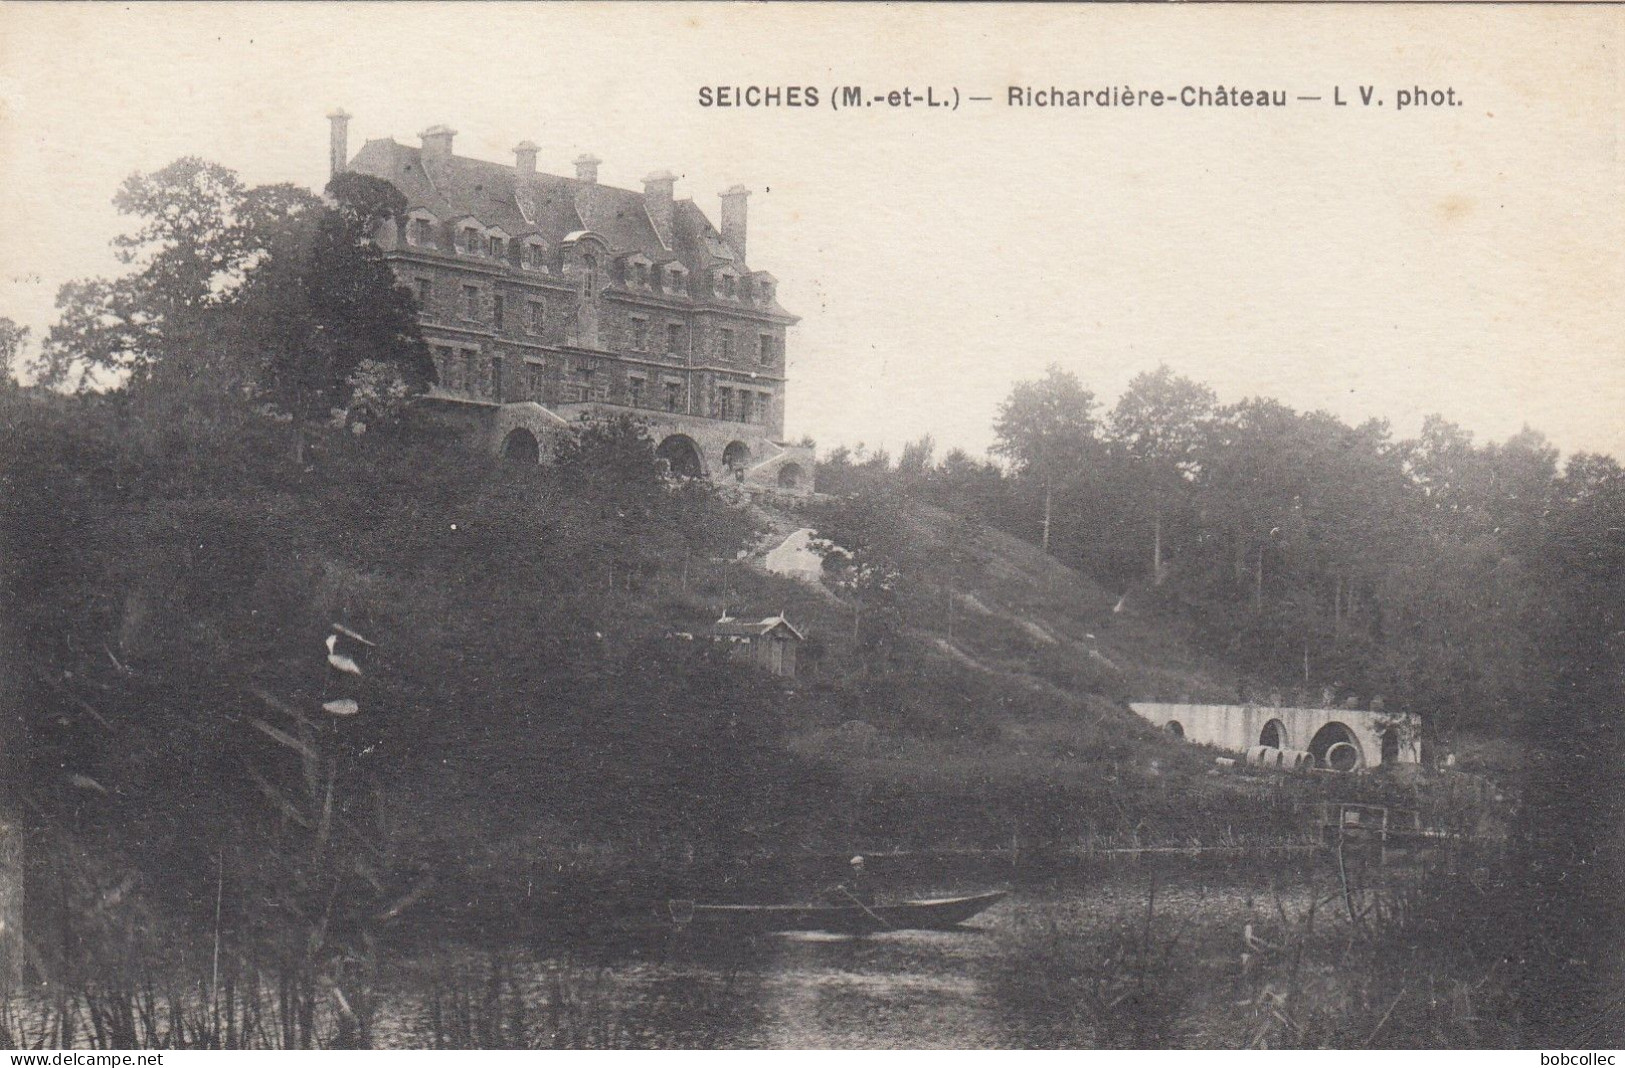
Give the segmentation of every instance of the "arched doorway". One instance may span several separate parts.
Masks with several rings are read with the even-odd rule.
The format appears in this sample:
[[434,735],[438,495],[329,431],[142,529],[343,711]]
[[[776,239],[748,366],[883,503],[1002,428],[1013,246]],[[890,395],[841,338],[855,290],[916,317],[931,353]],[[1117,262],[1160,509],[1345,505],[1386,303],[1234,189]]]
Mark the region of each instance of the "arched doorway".
[[745,443],[735,440],[726,446],[723,453],[723,464],[726,469],[737,476],[742,476],[743,471],[748,467],[751,459],[751,451]]
[[1273,719],[1266,723],[1260,733],[1258,744],[1264,746],[1279,749],[1287,749],[1287,733],[1284,723],[1279,719]]
[[1340,771],[1354,771],[1364,766],[1365,760],[1357,739],[1351,729],[1341,722],[1334,721],[1327,723],[1319,729],[1310,741],[1309,752],[1314,756],[1317,766]]
[[787,463],[780,467],[777,477],[777,483],[779,487],[789,489],[800,488],[804,475],[803,469],[799,464]]
[[516,428],[507,434],[503,441],[501,454],[504,461],[522,465],[526,464],[534,466],[540,462],[540,449],[538,440],[528,429]]
[[1182,725],[1179,721],[1171,720],[1164,725],[1164,730],[1173,737],[1183,739],[1184,737],[1184,730]]
[[1382,765],[1390,765],[1398,762],[1400,742],[1399,732],[1397,727],[1390,726],[1383,730],[1380,737],[1380,761]]
[[699,450],[694,440],[683,434],[672,434],[661,441],[656,450],[657,457],[666,461],[673,475],[689,478],[698,478],[703,476],[704,470]]

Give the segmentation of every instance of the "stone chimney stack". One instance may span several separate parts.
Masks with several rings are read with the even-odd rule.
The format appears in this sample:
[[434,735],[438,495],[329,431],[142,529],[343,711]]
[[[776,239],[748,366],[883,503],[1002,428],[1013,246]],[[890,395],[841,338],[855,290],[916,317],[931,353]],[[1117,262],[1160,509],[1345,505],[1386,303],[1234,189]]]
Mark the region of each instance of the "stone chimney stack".
[[577,179],[585,183],[596,184],[598,180],[598,167],[602,160],[590,154],[583,154],[574,161]]
[[721,237],[743,261],[747,254],[747,200],[750,193],[743,185],[736,185],[721,193]]
[[340,108],[328,114],[330,125],[330,178],[347,170],[348,158],[347,138],[348,132],[348,125],[351,115]]
[[445,125],[434,125],[419,134],[422,141],[422,152],[425,159],[443,160],[449,159],[452,153],[452,146],[456,131]]
[[521,181],[529,181],[535,178],[538,150],[538,146],[528,140],[522,142],[514,148],[516,173]]
[[672,247],[672,232],[674,216],[674,191],[675,177],[669,170],[661,170],[648,175],[644,180],[644,199],[646,210],[664,246],[668,249]]

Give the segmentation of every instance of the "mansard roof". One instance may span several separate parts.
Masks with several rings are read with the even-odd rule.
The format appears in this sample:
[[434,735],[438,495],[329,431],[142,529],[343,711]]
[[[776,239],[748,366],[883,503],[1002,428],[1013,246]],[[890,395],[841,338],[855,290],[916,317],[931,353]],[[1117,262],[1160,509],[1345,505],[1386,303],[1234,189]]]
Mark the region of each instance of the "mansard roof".
[[[388,180],[405,196],[409,209],[425,208],[443,220],[473,215],[486,227],[499,227],[516,240],[538,235],[555,247],[583,230],[601,236],[615,254],[642,252],[657,264],[680,260],[689,271],[702,274],[722,264],[733,264],[742,274],[750,272],[691,198],[674,201],[671,247],[663,243],[645,207],[644,193],[540,172],[535,175],[531,195],[521,203],[519,179],[513,166],[453,155],[425,162],[421,148],[385,139],[368,140],[350,162],[349,169]],[[776,301],[770,310],[778,314],[789,315]]]

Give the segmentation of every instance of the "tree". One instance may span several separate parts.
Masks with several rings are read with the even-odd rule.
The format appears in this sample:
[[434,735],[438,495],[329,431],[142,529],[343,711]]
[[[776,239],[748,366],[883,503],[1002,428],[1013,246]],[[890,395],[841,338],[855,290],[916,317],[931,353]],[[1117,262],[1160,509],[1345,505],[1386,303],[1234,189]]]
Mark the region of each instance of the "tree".
[[1209,387],[1173,373],[1166,364],[1135,377],[1112,411],[1108,421],[1111,442],[1137,470],[1147,490],[1153,513],[1152,560],[1153,583],[1160,586],[1165,578],[1164,529],[1167,512],[1189,498],[1188,489],[1197,476],[1217,396]]
[[142,377],[166,354],[203,335],[203,312],[219,303],[235,286],[255,249],[251,234],[240,216],[246,191],[234,171],[194,157],[184,157],[151,174],[134,174],[124,181],[113,201],[119,212],[142,220],[138,228],[113,240],[120,261],[137,269],[116,279],[80,279],[62,285],[56,300],[62,319],[46,334],[38,376],[44,385],[82,388]]
[[1083,387],[1075,375],[1051,364],[1042,380],[1018,383],[1000,407],[995,427],[997,441],[992,450],[1013,460],[1018,475],[1038,480],[1043,496],[1042,547],[1046,553],[1050,549],[1053,502],[1056,486],[1084,468],[1099,453],[1098,422],[1093,412],[1099,406],[1093,393]]
[[0,388],[12,388],[16,382],[16,373],[31,333],[30,329],[17,323],[8,317],[0,316]]
[[231,309],[244,346],[253,353],[259,395],[293,420],[295,457],[302,456],[304,429],[348,405],[355,391],[357,373],[376,380],[379,368],[394,368],[408,393],[422,392],[434,379],[434,367],[419,327],[415,297],[396,278],[371,238],[377,227],[404,213],[405,199],[390,184],[365,176],[341,175],[328,186],[332,204],[304,199],[282,187],[269,187],[246,206],[265,251],[248,269]]

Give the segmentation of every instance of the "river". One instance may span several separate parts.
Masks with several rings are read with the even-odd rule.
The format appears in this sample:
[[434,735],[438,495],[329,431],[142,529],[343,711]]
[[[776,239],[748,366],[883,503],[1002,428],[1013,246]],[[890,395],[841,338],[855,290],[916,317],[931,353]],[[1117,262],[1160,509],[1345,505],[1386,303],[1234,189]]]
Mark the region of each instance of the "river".
[[[421,961],[413,987],[428,983],[438,991],[382,1028],[380,1044],[786,1048],[983,1048],[1088,1044],[1223,1044],[1226,1038],[1173,1016],[1200,1018],[1213,976],[1228,982],[1243,975],[1244,934],[1331,900],[1324,862],[1301,852],[1261,857],[1164,855],[1127,860],[1079,859],[1015,865],[996,860],[876,858],[869,867],[879,897],[935,896],[1004,886],[1012,894],[958,931],[892,931],[863,937],[798,932],[752,937],[703,936],[662,923],[634,924],[591,944],[493,947]],[[757,873],[717,889],[717,899],[762,900]],[[1160,1000],[1124,1017],[1121,1005],[1150,982]],[[788,880],[806,882],[805,869]]]

